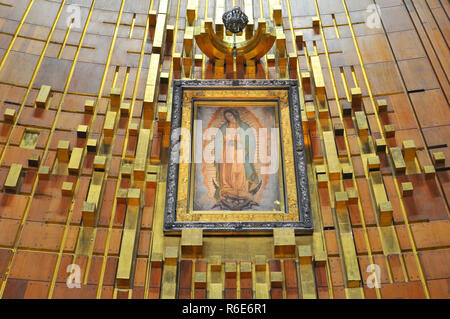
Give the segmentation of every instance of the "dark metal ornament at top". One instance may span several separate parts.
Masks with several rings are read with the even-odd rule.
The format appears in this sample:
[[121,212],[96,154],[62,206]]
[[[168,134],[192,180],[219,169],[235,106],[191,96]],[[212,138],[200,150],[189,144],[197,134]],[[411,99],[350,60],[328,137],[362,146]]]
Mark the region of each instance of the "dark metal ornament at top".
[[242,11],[240,7],[236,7],[231,10],[224,13],[222,17],[223,22],[227,30],[235,34],[242,32],[247,25],[249,21],[247,15]]
[[236,39],[236,34],[242,32],[248,23],[248,18],[246,14],[242,11],[240,7],[236,7],[231,10],[224,13],[222,17],[222,20],[224,24],[226,29],[232,33],[233,33],[233,56],[235,57],[237,56]]

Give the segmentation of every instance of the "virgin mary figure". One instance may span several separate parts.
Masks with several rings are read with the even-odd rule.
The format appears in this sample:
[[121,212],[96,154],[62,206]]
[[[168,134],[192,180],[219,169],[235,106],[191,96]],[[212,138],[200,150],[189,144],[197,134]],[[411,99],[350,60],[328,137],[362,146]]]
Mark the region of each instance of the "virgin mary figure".
[[221,125],[215,137],[215,155],[216,177],[213,182],[216,189],[214,195],[216,202],[214,208],[218,207],[224,210],[247,210],[259,205],[254,200],[254,196],[259,190],[262,183],[258,175],[254,165],[254,161],[256,154],[256,142],[255,135],[252,128],[245,122],[240,119],[239,111],[235,109],[225,109],[223,113],[224,117],[225,123]]

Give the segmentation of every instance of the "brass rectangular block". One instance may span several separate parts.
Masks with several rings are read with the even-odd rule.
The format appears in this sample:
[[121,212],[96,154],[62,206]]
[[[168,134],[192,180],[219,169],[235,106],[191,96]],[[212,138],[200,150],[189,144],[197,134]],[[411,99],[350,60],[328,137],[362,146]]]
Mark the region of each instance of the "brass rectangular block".
[[51,86],[46,85],[42,85],[39,92],[37,97],[35,101],[37,107],[42,108],[46,108],[48,104],[51,91]]
[[[160,75],[160,82],[163,83],[167,84],[169,80],[169,76],[170,76],[169,72],[161,72]],[[201,53],[200,56],[202,56]]]
[[137,206],[128,206],[127,208],[124,226],[120,248],[119,261],[117,266],[116,283],[118,287],[127,289],[131,287],[134,270],[134,263],[137,247],[137,243],[139,228],[139,218],[140,208]]
[[326,187],[328,186],[329,178],[328,180],[328,175],[326,174],[321,174],[317,175],[317,182],[319,187]]
[[347,208],[348,196],[346,192],[335,192],[335,202],[336,208]]
[[68,196],[72,196],[74,191],[75,185],[73,182],[63,182],[61,189],[62,195]]
[[224,37],[225,28],[224,27],[223,22],[216,22],[215,25],[215,29],[217,37],[219,37],[221,39],[225,38]]
[[237,266],[235,262],[225,262],[224,265],[225,277],[228,278],[236,278],[237,268]]
[[351,166],[351,165],[346,164],[348,165],[342,165],[342,178],[345,179],[352,179],[353,175],[353,170]]
[[121,103],[120,108],[120,116],[129,116],[130,110],[130,103]]
[[358,132],[359,136],[368,136],[368,125],[366,116],[364,112],[362,111],[358,111],[360,112],[355,112],[356,123],[358,128]]
[[206,272],[195,272],[194,275],[194,287],[202,289],[202,288],[206,288],[207,279]]
[[126,164],[122,163],[122,165],[120,169],[120,174],[122,178],[131,178],[132,170],[132,165],[130,164]]
[[338,157],[334,136],[332,131],[324,131],[323,135],[325,147],[325,153],[327,158],[328,170],[330,180],[339,180],[341,171],[340,164]]
[[140,181],[144,181],[145,177],[146,164],[149,147],[150,138],[151,130],[147,129],[141,129],[139,134],[138,143],[136,150],[134,169],[134,176],[135,180]]
[[394,126],[389,124],[390,125],[384,125],[384,129],[385,135],[387,138],[394,137],[395,135],[395,128]]
[[86,100],[85,102],[84,109],[85,113],[92,113],[94,112],[95,104],[95,100]]
[[86,138],[88,133],[88,126],[86,125],[78,125],[77,130],[77,137],[80,138]]
[[363,106],[362,105],[362,93],[361,88],[357,87],[353,87],[355,88],[351,88],[351,104],[352,108],[359,107]]
[[28,166],[31,167],[38,168],[40,163],[40,159],[41,159],[39,154],[35,153],[32,153],[28,159]]
[[97,140],[95,139],[88,139],[86,146],[87,150],[87,152],[92,153],[96,153],[97,151]]
[[273,8],[272,14],[274,22],[277,25],[281,25],[283,21],[282,18],[282,9],[280,5],[274,5]]
[[306,115],[308,120],[314,120],[315,118],[315,110],[314,103],[312,102],[307,102],[305,103],[305,107]]
[[128,128],[129,135],[133,136],[137,136],[138,134],[139,127],[138,123],[134,122],[132,124],[131,122]]
[[386,201],[388,202],[383,202],[379,204],[379,218],[380,226],[388,226],[392,224],[393,209],[390,201]]
[[221,256],[219,255],[215,256],[211,256],[211,261],[210,263],[211,267],[211,271],[217,272],[222,270],[222,265]]
[[423,167],[424,173],[426,178],[429,179],[434,178],[435,176],[435,167],[432,165],[427,165]]
[[178,247],[176,246],[169,246],[165,248],[164,256],[164,260],[166,265],[176,265],[178,261]]
[[298,30],[296,30],[295,33],[295,39],[298,51],[303,49],[303,32]]
[[410,161],[414,160],[416,152],[416,146],[414,142],[414,140],[405,140],[402,142],[404,159],[406,161]]
[[194,43],[194,28],[191,26],[187,26],[184,35],[184,41],[183,39],[184,49],[185,53],[190,56],[191,55]]
[[15,163],[10,166],[4,185],[5,190],[13,192],[16,192],[18,188],[19,181],[22,171],[22,165],[17,163]]
[[377,153],[385,153],[386,151],[386,140],[384,138],[380,138],[375,140],[376,150]]
[[69,154],[70,146],[70,142],[65,140],[60,140],[58,141],[57,152],[57,157],[60,162],[68,162],[69,160]]
[[88,204],[86,212],[85,213],[83,207],[83,219],[87,219],[83,221],[83,225],[93,227],[95,223],[95,218],[98,207],[101,206],[100,198],[103,191],[103,183],[105,176],[105,172],[99,172],[93,171],[91,180],[86,201]]
[[342,113],[343,117],[347,117],[352,115],[352,108],[350,103],[346,100],[342,101],[341,102]]
[[399,173],[401,173],[405,172],[406,168],[406,165],[401,151],[400,148],[396,147],[392,147],[394,148],[390,148],[390,151],[392,159],[394,163],[395,170]]
[[402,196],[404,197],[411,196],[413,192],[413,184],[410,182],[403,182],[402,184],[401,182],[401,186]]
[[203,239],[203,230],[200,228],[182,228],[181,241],[182,258],[196,258],[202,257]]
[[247,261],[241,261],[240,264],[240,278],[251,278],[252,274],[252,266],[251,262]]
[[252,21],[248,23],[245,29],[245,38],[246,40],[250,40],[253,37],[254,33],[254,24],[253,19]]
[[298,251],[299,264],[312,264],[312,250],[311,245],[299,245],[297,249]]
[[201,54],[195,54],[194,57],[194,65],[197,66],[202,66],[203,59],[203,55]]
[[169,43],[173,43],[174,41],[174,36],[175,26],[173,25],[167,25],[166,28],[166,42]]
[[275,59],[275,54],[267,54],[266,57],[267,59],[267,63],[269,67],[275,67],[276,57]]
[[50,167],[46,166],[40,166],[38,171],[38,175],[40,179],[47,180],[49,176],[50,172]]
[[329,115],[328,108],[319,108],[318,112],[319,114],[319,118],[322,119],[328,119],[329,117]]
[[[114,135],[114,131],[116,118],[117,113],[116,112],[108,111],[106,114],[103,130],[105,136],[110,137],[111,137]],[[120,105],[116,106],[119,107],[119,106]]]
[[274,240],[274,255],[276,258],[283,257],[295,257],[295,234],[293,228],[274,228],[273,232]]
[[274,288],[280,288],[282,287],[283,277],[282,272],[270,272],[270,277],[271,287]]
[[433,155],[433,158],[435,165],[440,166],[444,166],[445,164],[445,156],[444,152],[435,152],[431,155]]
[[333,124],[333,128],[335,136],[343,136],[344,134],[344,127],[343,123],[339,121],[340,122],[336,122]]
[[156,25],[154,35],[152,49],[152,53],[161,54],[163,54],[163,48],[165,44],[166,28],[167,15],[165,14],[161,14],[161,13],[157,15]]
[[116,110],[119,108],[121,99],[121,89],[119,88],[111,88],[110,95],[111,108],[112,110]]
[[197,4],[198,4],[196,0],[188,0],[187,5],[186,15],[187,19],[189,25],[193,25],[195,21],[196,17],[196,10]]
[[8,122],[14,122],[16,117],[16,110],[11,108],[6,108],[6,110],[4,112],[4,120]]
[[311,92],[311,76],[309,72],[302,72],[301,74],[301,78],[302,88],[305,92],[305,93],[310,94]]
[[180,71],[181,69],[181,54],[177,52],[174,52],[172,56],[172,60],[173,70],[176,71]]
[[388,111],[387,110],[387,101],[385,99],[381,99],[376,101],[377,106],[377,110],[379,113],[384,112]]
[[149,13],[149,24],[152,28],[153,27],[156,25],[157,12],[155,10],[151,10]]
[[95,170],[102,171],[104,171],[106,167],[106,156],[100,155],[96,155],[94,158],[93,166]]
[[358,200],[358,193],[356,189],[349,189],[347,192],[348,199],[348,203],[351,204],[357,204]]
[[369,171],[380,170],[380,158],[377,156],[369,156],[371,157],[367,157],[367,166]]
[[94,227],[95,225],[95,221],[96,205],[94,202],[90,202],[86,201],[83,203],[82,212],[82,220],[83,226],[88,227]]
[[316,92],[315,92],[317,97],[320,102],[324,102],[325,100],[325,84],[322,71],[320,60],[319,56],[311,56],[311,63],[313,72],[314,82]]
[[316,165],[315,167],[315,171],[316,175],[322,174],[326,174],[327,173],[326,166],[324,165]]
[[154,267],[161,268],[162,266],[163,256],[162,258],[162,253],[158,252],[152,252],[150,259],[151,259],[151,266]]
[[148,188],[156,188],[157,182],[157,175],[152,173],[148,173],[147,172],[145,181]]
[[266,269],[267,264],[266,263],[266,256],[262,255],[255,255],[255,270],[258,271],[265,271]]
[[320,25],[320,20],[318,16],[314,16],[313,18],[312,16],[312,27],[314,28],[318,28]]
[[127,203],[130,207],[130,205],[135,206],[140,206],[140,204],[141,190],[138,188],[130,188],[128,189],[127,198]]
[[119,188],[116,195],[116,198],[119,203],[125,203],[127,202],[128,194],[128,189],[123,188]]
[[70,174],[78,174],[81,167],[81,163],[83,155],[83,148],[73,148],[70,158],[69,164],[68,165],[68,169]]

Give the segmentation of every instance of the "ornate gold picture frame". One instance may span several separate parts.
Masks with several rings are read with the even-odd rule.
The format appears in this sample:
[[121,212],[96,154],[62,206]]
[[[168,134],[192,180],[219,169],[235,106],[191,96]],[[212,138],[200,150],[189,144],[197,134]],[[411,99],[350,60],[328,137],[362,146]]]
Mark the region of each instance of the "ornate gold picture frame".
[[[271,233],[273,228],[285,227],[294,228],[296,232],[312,232],[312,224],[303,135],[301,121],[297,80],[182,80],[174,82],[171,129],[171,138],[169,154],[164,231],[168,233],[179,233],[183,227],[199,227],[209,233]],[[271,154],[277,165],[269,166],[278,168],[272,172],[262,175],[264,163],[244,157],[243,164],[227,166],[221,163],[222,153],[217,146],[213,151],[214,161],[204,160],[205,136],[211,135],[211,141],[223,141],[216,136],[233,125],[238,131],[242,128],[251,129],[251,137],[258,141],[268,137],[259,132],[258,128],[268,128],[275,133],[269,138],[272,149]],[[249,135],[245,134],[240,140],[241,149],[248,156],[266,147],[265,143],[256,143],[254,150],[249,151]],[[225,178],[228,169],[242,178],[232,182]],[[213,135],[205,133],[205,128],[213,130]],[[236,198],[231,195],[229,187],[237,193]]]

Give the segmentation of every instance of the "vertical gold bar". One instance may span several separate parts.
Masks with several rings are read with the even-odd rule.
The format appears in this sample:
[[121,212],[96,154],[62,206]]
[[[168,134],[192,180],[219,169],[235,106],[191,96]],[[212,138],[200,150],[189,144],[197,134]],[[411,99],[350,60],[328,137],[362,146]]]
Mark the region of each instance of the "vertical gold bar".
[[145,177],[145,173],[147,157],[149,148],[150,136],[151,131],[148,129],[141,129],[140,131],[137,148],[136,149],[136,154],[134,166],[134,179],[140,181],[144,181]]
[[73,148],[72,152],[68,166],[68,169],[70,174],[78,174],[81,166],[81,162],[83,154],[83,148]]
[[188,0],[187,6],[187,10],[186,14],[188,23],[189,25],[193,25],[196,18],[196,9],[198,4],[198,0]]
[[325,87],[323,75],[321,67],[320,60],[319,56],[311,56],[311,63],[314,79],[315,88],[316,92],[316,95],[320,103],[325,101]]
[[122,238],[118,264],[116,280],[118,288],[130,289],[134,273],[133,261],[134,261],[136,255],[139,233],[139,218],[140,208],[138,204],[137,206],[128,204],[127,209],[125,223]]
[[165,45],[166,29],[167,14],[158,14],[157,17],[156,25],[155,29],[154,38],[152,46],[152,53],[163,54],[163,49]]
[[329,176],[330,180],[336,180],[340,179],[341,170],[336,147],[333,132],[331,131],[323,132],[324,143],[325,147],[325,151],[327,159],[328,168]]
[[218,37],[223,39],[224,35],[224,27],[222,19],[222,17],[225,11],[225,1],[223,0],[216,0],[215,3],[215,30]]

